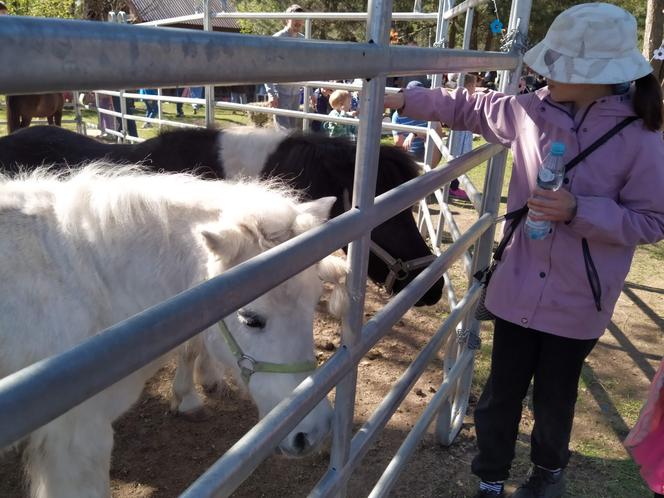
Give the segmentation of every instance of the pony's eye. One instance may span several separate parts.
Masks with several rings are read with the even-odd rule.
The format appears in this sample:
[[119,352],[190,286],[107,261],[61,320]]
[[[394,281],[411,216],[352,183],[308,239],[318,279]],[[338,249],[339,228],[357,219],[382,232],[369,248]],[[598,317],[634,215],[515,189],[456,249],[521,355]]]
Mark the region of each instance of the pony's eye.
[[248,327],[255,328],[264,328],[266,323],[265,319],[256,313],[249,310],[243,308],[243,309],[238,310],[237,314],[240,322],[244,325]]

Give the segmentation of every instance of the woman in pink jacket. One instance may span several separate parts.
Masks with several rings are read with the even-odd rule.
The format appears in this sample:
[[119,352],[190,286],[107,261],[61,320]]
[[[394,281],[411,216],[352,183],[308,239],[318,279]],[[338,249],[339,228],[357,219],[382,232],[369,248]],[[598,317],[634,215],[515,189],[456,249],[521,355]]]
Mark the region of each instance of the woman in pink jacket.
[[[662,93],[648,63],[637,48],[636,22],[633,16],[617,6],[601,3],[576,5],[557,16],[543,41],[525,53],[524,62],[548,79],[548,87],[524,95],[474,94],[461,90],[415,88],[385,97],[385,107],[400,109],[400,115],[446,123],[454,129],[469,130],[484,136],[487,141],[510,147],[514,158],[507,205],[508,212],[526,205],[540,214],[533,219],[552,221],[552,232],[543,240],[531,240],[519,223],[492,276],[484,304],[496,317],[490,375],[475,411],[478,452],[471,469],[481,479],[478,497],[503,496],[503,482],[508,478],[518,432],[523,400],[534,377],[533,405],[535,422],[531,439],[532,471],[513,497],[558,497],[565,491],[563,471],[569,461],[569,444],[581,366],[608,324],[625,279],[637,244],[654,243],[664,238],[664,143],[662,139]],[[537,189],[538,168],[554,141],[565,145],[565,164],[607,132],[628,117],[637,117],[566,174],[559,191]]]

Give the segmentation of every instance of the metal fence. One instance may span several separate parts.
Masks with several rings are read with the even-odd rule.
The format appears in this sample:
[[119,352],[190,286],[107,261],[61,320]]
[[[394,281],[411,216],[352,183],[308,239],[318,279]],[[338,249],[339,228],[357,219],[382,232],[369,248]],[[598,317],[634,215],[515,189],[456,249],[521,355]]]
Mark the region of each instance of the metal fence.
[[[10,444],[197,334],[228,314],[349,242],[347,287],[354,299],[342,325],[342,345],[334,355],[242,438],[182,495],[187,497],[228,496],[313,407],[336,386],[334,433],[329,469],[311,492],[311,496],[343,495],[348,479],[418,377],[443,344],[447,343],[444,381],[370,495],[387,496],[413,449],[435,417],[439,441],[449,444],[456,434],[467,402],[478,327],[469,313],[480,294],[478,284],[470,281],[468,292],[458,298],[450,293],[450,314],[425,348],[405,371],[360,431],[352,434],[357,367],[361,358],[448,268],[474,245],[470,268],[479,268],[489,261],[507,151],[498,145],[484,145],[374,199],[386,75],[493,70],[503,70],[502,91],[516,92],[521,54],[388,46],[392,3],[388,0],[373,0],[368,3],[366,43],[302,42],[288,39],[99,23],[12,17],[1,20],[0,29],[4,42],[0,50],[0,64],[14,69],[0,73],[0,93],[33,93],[71,89],[84,90],[187,85],[236,84],[265,81],[320,80],[363,77],[353,200],[353,208],[323,225],[266,252],[265,256],[242,264],[213,279],[111,327],[69,351],[44,360],[0,380],[0,448]],[[489,159],[479,219],[410,284],[365,324],[363,315],[370,229]],[[469,0],[453,8],[452,0],[440,1],[436,39],[444,41],[451,13],[470,13],[478,1]],[[530,10],[530,0],[514,0],[507,32],[526,32]]]

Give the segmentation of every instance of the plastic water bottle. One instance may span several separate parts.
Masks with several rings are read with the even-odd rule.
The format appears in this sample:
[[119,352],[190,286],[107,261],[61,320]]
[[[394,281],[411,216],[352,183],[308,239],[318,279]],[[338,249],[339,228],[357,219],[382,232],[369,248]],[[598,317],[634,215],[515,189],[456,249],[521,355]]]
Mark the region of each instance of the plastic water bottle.
[[[539,169],[537,182],[538,188],[556,191],[561,187],[565,173],[564,168],[563,157],[565,150],[564,144],[559,142],[552,143],[550,154],[546,156]],[[533,221],[530,216],[540,214],[530,209],[525,224],[525,230],[526,234],[530,239],[539,240],[546,238],[549,234],[553,223],[549,221]]]

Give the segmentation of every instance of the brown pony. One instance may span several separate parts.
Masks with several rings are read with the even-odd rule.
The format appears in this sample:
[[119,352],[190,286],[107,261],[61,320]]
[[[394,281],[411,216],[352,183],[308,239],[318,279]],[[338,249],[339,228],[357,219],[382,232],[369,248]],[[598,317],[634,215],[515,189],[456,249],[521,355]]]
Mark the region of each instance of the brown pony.
[[8,132],[11,133],[20,128],[27,128],[30,124],[33,117],[46,117],[49,125],[61,126],[64,97],[62,93],[51,93],[49,94],[21,95],[7,96],[6,100],[7,108],[7,114]]

